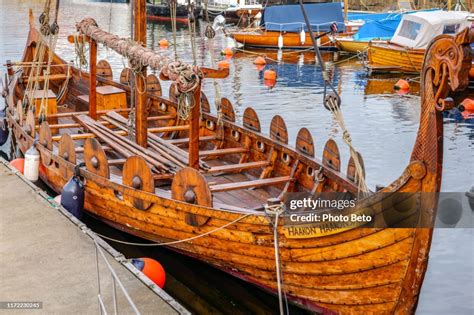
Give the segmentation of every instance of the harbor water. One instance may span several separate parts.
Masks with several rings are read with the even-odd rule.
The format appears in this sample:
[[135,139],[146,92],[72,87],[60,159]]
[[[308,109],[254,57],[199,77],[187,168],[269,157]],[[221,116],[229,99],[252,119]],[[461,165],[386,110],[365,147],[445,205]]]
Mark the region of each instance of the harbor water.
[[[323,89],[322,74],[311,52],[239,52],[230,59],[230,77],[218,81],[222,94],[233,103],[239,121],[246,107],[252,106],[259,115],[263,132],[268,132],[271,119],[277,113],[283,117],[288,128],[290,145],[294,145],[299,128],[306,127],[312,132],[316,148],[316,155],[320,157],[327,139],[333,138],[339,145],[344,172],[349,158],[349,152],[336,122],[322,105]],[[344,54],[324,52],[324,59],[332,62],[334,69],[334,84],[342,98],[342,112],[355,147],[363,156],[369,188],[374,189],[376,184],[388,185],[400,175],[408,164],[419,124],[420,104],[418,78],[414,77],[410,93],[401,96],[393,92],[393,85],[399,77],[383,75],[369,77],[356,58]],[[278,302],[276,298],[230,276],[198,262],[165,249],[144,249],[110,243],[130,257],[151,256],[162,262],[170,276],[165,289],[196,313],[251,313],[272,314],[277,310]],[[428,269],[421,293],[417,314],[472,314],[474,310],[474,294],[471,286],[474,281],[473,229],[435,229]],[[474,185],[474,119],[464,119],[459,112],[454,111],[445,116],[444,154],[442,190],[448,192],[466,192]],[[59,16],[60,32],[56,52],[66,60],[76,62],[74,46],[67,42],[66,36],[75,33],[75,23],[86,17],[94,17],[101,28],[124,37],[130,37],[130,5],[125,3],[113,3],[105,1],[63,0]],[[16,61],[21,59],[28,32],[28,9],[32,8],[37,21],[44,4],[44,0],[0,0],[0,61],[2,65],[8,60]],[[234,42],[219,32],[211,44],[198,34],[196,40],[196,64],[211,67],[211,58],[217,61],[225,58],[219,52],[229,46],[235,46]],[[147,46],[173,58],[173,45],[166,49],[159,47],[158,40],[165,38],[172,42],[171,24],[149,24]],[[178,58],[193,63],[190,35],[186,24],[178,25],[176,47]],[[253,63],[257,54],[266,54],[271,60],[264,69],[272,68],[278,72],[277,85],[271,88],[264,84],[263,70],[259,71]],[[114,71],[114,78],[118,78],[127,61],[113,52],[99,46],[99,59],[108,59]],[[86,223],[106,234],[129,241],[141,241],[104,226],[90,217]],[[203,89],[210,101],[213,112],[214,89],[212,81],[207,79]],[[163,95],[168,95],[169,82],[162,82]],[[1,148],[4,156],[11,154],[7,143]],[[293,307],[290,312],[296,314],[305,312]]]

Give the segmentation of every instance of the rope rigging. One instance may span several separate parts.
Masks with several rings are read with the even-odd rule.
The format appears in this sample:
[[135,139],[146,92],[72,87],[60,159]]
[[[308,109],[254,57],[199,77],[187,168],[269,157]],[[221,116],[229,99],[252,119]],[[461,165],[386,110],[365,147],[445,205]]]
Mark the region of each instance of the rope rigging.
[[[322,72],[324,83],[323,100],[325,108],[329,110],[342,130],[342,137],[344,141],[348,146],[355,165],[356,173],[356,179],[358,182],[358,192],[365,196],[369,191],[363,173],[363,168],[357,152],[353,146],[350,134],[346,127],[340,107],[341,103],[341,97],[335,88],[332,83],[332,72],[327,68],[320,51],[303,3],[303,0],[299,0],[299,2],[306,25],[312,41],[316,56]],[[337,25],[334,23],[331,27],[331,32],[333,33],[337,32]],[[330,91],[328,93],[328,87]]]

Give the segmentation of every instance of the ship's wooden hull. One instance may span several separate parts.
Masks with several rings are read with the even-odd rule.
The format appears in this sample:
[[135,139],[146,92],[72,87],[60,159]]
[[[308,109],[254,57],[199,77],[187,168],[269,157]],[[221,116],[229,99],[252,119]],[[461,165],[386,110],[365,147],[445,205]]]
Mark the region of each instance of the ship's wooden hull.
[[369,44],[368,55],[369,68],[374,71],[389,72],[419,73],[421,72],[425,50],[419,49],[410,49],[392,44],[385,44],[375,43],[373,44]]
[[[322,192],[343,192],[355,195],[358,191],[356,180],[341,173],[337,146],[328,141],[322,160],[315,158],[311,138],[307,131],[298,133],[297,149],[289,147],[284,121],[278,116],[272,120],[270,137],[261,133],[258,118],[253,110],[244,112],[244,125],[236,124],[231,103],[223,100],[222,138],[217,133],[218,118],[201,104],[200,136],[207,139],[200,153],[210,156],[230,151],[227,158],[212,158],[209,163],[230,163],[217,166],[221,174],[223,168],[234,170],[235,174],[223,172],[225,176],[213,176],[213,166],[202,174],[189,168],[180,169],[173,177],[150,177],[161,185],[152,186],[152,192],[132,187],[126,167],[137,156],[130,156],[122,161],[117,160],[121,147],[104,149],[98,140],[115,146],[99,133],[91,134],[92,125],[83,126],[86,121],[79,113],[61,113],[39,127],[40,141],[37,146],[41,156],[41,179],[58,193],[73,174],[77,163],[85,161],[87,166],[79,171],[85,182],[85,209],[105,222],[127,232],[150,240],[162,242],[178,241],[169,247],[201,260],[272,292],[277,290],[274,230],[272,224],[274,217],[265,213],[262,207],[269,197],[284,197],[287,192],[309,192],[314,188]],[[435,215],[436,199],[433,194],[419,198],[414,192],[438,192],[441,183],[442,115],[434,115],[430,98],[423,105],[423,118],[411,162],[403,174],[390,185],[358,202],[357,207],[343,209],[346,215],[369,209],[375,225],[384,227],[357,226],[314,229],[316,234],[307,234],[304,228],[285,226],[281,220],[277,226],[278,248],[285,291],[291,301],[315,312],[349,314],[409,314],[414,312],[427,264],[432,231],[429,227]],[[31,111],[24,120],[21,101],[25,86],[18,83],[20,73],[9,70],[11,82],[7,96],[7,117],[16,144],[23,153],[33,144],[37,124]],[[157,111],[159,115],[151,117],[167,130],[185,132],[176,140],[160,127],[151,129],[163,131],[166,140],[187,145],[187,130],[178,124],[174,94],[170,90],[170,98],[161,97],[161,88],[147,93],[152,111]],[[79,94],[87,93],[89,75],[72,67],[72,75],[65,98],[71,110],[81,110]],[[208,192],[211,200],[182,202],[179,179],[192,181],[207,176],[205,184],[192,184],[194,194]],[[251,179],[255,177],[277,183],[265,190],[258,186],[255,190],[230,191],[242,178]],[[31,62],[38,33],[32,28],[22,62]],[[130,98],[130,89],[127,83],[119,83],[98,76],[99,84],[122,88]],[[69,72],[61,59],[54,55],[54,72]],[[241,161],[264,165],[263,170],[247,170]],[[404,227],[407,222],[421,220],[427,228]],[[409,199],[410,211],[400,213],[398,206]],[[403,200],[390,198],[394,193],[408,193]],[[61,85],[52,81],[50,88],[57,93]],[[316,181],[314,171],[319,169],[324,179]],[[181,170],[194,175],[183,178]],[[108,130],[107,134],[112,138],[117,131]],[[82,148],[83,143],[97,146]],[[248,187],[246,182],[240,182],[241,188]],[[52,119],[59,119],[59,125],[53,124]],[[140,171],[149,170],[146,164]]]
[[[306,35],[305,43],[301,43],[300,33],[283,33],[271,31],[237,31],[230,34],[230,35],[234,40],[243,45],[249,47],[263,48],[278,49],[278,39],[281,33],[282,34],[283,40],[283,45],[282,49],[308,49],[312,48],[312,42],[308,32]],[[318,43],[322,49],[335,49],[334,45],[327,36],[324,36],[318,40]]]

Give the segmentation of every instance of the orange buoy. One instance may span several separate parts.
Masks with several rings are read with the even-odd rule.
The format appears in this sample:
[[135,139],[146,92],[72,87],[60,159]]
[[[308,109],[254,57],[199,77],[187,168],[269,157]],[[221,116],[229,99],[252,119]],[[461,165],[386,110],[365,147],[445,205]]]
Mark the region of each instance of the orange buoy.
[[161,39],[159,42],[160,47],[168,47],[169,45],[169,41],[166,39]]
[[409,93],[409,89],[400,89],[396,91],[398,95],[399,95],[401,96],[406,94]]
[[257,65],[255,66],[257,70],[258,72],[259,70],[259,72],[263,70],[265,67],[265,65]]
[[233,55],[233,51],[232,48],[228,47],[226,48],[222,51],[222,55],[231,56]]
[[136,268],[142,272],[151,280],[157,285],[161,288],[163,288],[165,284],[166,278],[166,274],[164,269],[161,264],[157,261],[153,259],[149,258],[138,258],[136,259],[132,259],[132,263]]
[[467,111],[474,112],[474,100],[470,98],[465,98],[461,104],[464,108]]
[[408,82],[405,80],[401,79],[394,85],[394,89],[397,90],[409,90],[410,86]]
[[229,69],[230,66],[229,61],[225,60],[223,60],[219,62],[218,63],[217,65],[219,69]]
[[17,159],[13,159],[15,160],[10,161],[10,166],[11,166],[16,169],[21,173],[23,174],[24,172],[24,164],[25,160],[23,158],[19,158]]
[[270,88],[273,88],[276,84],[276,80],[268,79],[264,79],[264,85]]
[[256,65],[264,65],[266,64],[266,60],[263,57],[259,56],[254,60],[253,64],[254,63]]
[[277,74],[275,70],[271,69],[264,71],[264,79],[267,80],[272,80],[276,81],[277,77]]

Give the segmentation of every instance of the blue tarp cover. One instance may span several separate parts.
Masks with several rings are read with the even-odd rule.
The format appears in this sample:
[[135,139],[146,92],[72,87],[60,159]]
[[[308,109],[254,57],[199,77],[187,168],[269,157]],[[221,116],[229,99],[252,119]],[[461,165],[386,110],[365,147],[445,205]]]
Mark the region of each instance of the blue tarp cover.
[[[261,24],[268,30],[273,31],[300,32],[303,28],[307,33],[307,29],[300,5],[284,5],[272,6],[265,8]],[[335,22],[338,26],[338,31],[341,32],[345,30],[343,13],[341,3],[323,3],[319,4],[303,4],[312,27],[313,31],[318,32],[330,31],[330,25]]]
[[393,36],[404,14],[410,14],[416,12],[425,12],[436,11],[439,9],[430,9],[428,10],[412,11],[404,13],[382,13],[378,14],[368,13],[353,14],[349,13],[349,20],[357,19],[357,16],[365,16],[367,17],[361,18],[367,22],[360,27],[359,31],[354,35],[354,40],[365,41],[369,41],[375,39],[390,40]]
[[381,39],[388,40],[392,38],[401,20],[402,14],[397,14],[383,20],[366,22],[359,30],[354,36],[354,40],[365,41],[369,41],[373,39]]

